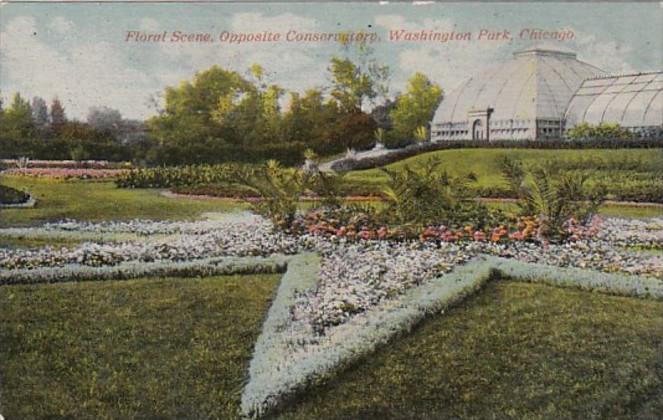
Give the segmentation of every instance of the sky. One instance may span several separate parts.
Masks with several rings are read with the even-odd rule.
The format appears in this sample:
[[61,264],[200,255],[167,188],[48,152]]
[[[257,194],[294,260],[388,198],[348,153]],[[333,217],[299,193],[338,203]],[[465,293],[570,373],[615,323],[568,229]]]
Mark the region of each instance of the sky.
[[[391,67],[390,94],[394,95],[406,88],[407,79],[419,70],[448,92],[481,69],[509,58],[515,50],[538,46],[576,52],[579,59],[611,73],[663,70],[663,3],[398,3],[231,3],[164,4],[54,3],[0,3],[0,92],[6,101],[16,91],[27,97],[40,96],[48,101],[57,96],[62,102],[70,118],[85,119],[90,106],[106,106],[117,109],[127,118],[144,119],[157,113],[149,98],[215,64],[245,74],[250,64],[259,63],[265,68],[269,80],[289,90],[302,92],[309,88],[327,86],[329,81],[328,68],[330,57],[344,53],[337,42],[291,42],[283,39],[290,30],[299,33],[367,32],[376,34],[378,40],[371,44],[375,60]],[[446,42],[432,41],[393,42],[390,38],[390,30],[470,33],[472,39]],[[221,43],[220,35],[224,32],[236,34],[254,34],[266,31],[282,36],[278,42]],[[574,35],[569,39],[532,40],[520,38],[521,30],[531,28]],[[170,42],[175,31],[186,33],[209,33],[213,42]],[[137,31],[155,36],[167,31],[167,41],[143,42],[127,41],[127,31]],[[493,40],[478,37],[483,30],[493,33],[509,32],[510,38]]]

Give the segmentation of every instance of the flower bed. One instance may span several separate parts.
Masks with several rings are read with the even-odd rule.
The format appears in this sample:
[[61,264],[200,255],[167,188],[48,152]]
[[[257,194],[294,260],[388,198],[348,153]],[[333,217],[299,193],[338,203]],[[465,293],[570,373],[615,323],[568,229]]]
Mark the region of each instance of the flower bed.
[[[619,219],[597,220],[586,229],[573,224],[568,226],[572,240],[560,243],[548,243],[536,239],[535,226],[525,220],[514,232],[502,227],[479,236],[473,229],[458,231],[430,226],[412,237],[387,231],[382,235],[377,227],[363,228],[360,220],[356,220],[355,235],[339,234],[341,227],[319,226],[296,236],[277,231],[263,218],[247,213],[237,213],[215,219],[187,222],[137,220],[93,223],[69,220],[33,228],[0,228],[0,237],[50,238],[78,236],[100,240],[71,247],[0,250],[0,284],[17,284],[70,281],[124,279],[146,276],[197,276],[250,272],[278,272],[290,265],[256,348],[256,356],[251,366],[251,379],[242,401],[246,415],[257,415],[278,404],[282,398],[323,377],[349,361],[385,342],[400,331],[407,330],[431,311],[439,311],[480,287],[493,269],[526,281],[538,281],[626,295],[663,297],[663,256],[635,251],[634,247],[663,248],[663,218],[638,221]],[[512,237],[519,231],[524,237]]]
[[65,160],[44,160],[18,159],[2,159],[0,163],[8,167],[13,167],[20,166],[30,168],[45,168],[90,169],[118,169],[122,168],[127,169],[131,167],[131,162],[119,162],[101,161],[89,160],[85,161]]
[[265,256],[282,253],[287,254],[296,253],[299,249],[295,238],[271,233],[271,226],[261,219],[253,217],[240,218],[228,218],[218,221],[184,222],[162,222],[144,221],[85,223],[70,221],[45,225],[41,230],[29,229],[0,229],[0,236],[40,238],[40,232],[51,238],[56,237],[59,233],[64,237],[71,238],[71,233],[98,235],[102,234],[113,235],[131,234],[142,236],[140,240],[105,243],[87,242],[73,248],[10,249],[0,250],[0,269],[24,269],[54,267],[62,267],[72,264],[95,267],[117,265],[124,262],[187,261],[220,256]]
[[76,169],[72,168],[14,168],[6,170],[6,173],[10,175],[28,176],[68,180],[71,179],[104,179],[115,178],[127,172],[127,169],[84,169],[80,168]]

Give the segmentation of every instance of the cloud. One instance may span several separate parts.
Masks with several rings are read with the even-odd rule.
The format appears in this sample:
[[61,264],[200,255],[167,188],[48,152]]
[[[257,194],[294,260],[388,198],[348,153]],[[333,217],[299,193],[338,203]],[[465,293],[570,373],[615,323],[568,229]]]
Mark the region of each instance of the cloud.
[[248,13],[237,13],[233,15],[231,22],[231,27],[233,31],[242,32],[271,31],[286,31],[290,29],[295,29],[299,31],[313,31],[317,26],[317,21],[312,18],[301,16],[291,13],[285,13],[273,16],[266,16],[261,13],[256,13],[250,12]]
[[[315,44],[296,44],[284,42],[277,43],[225,44],[214,43],[198,45],[176,45],[165,43],[160,46],[161,51],[178,70],[160,77],[165,81],[177,81],[191,78],[194,73],[210,67],[215,64],[244,74],[253,63],[261,64],[272,81],[289,90],[300,90],[324,83],[327,61],[320,58],[320,46]],[[262,13],[250,13],[232,14],[228,30],[232,32],[253,33],[266,31],[284,33],[292,29],[302,32],[315,31],[318,26],[317,20],[290,13],[285,13],[273,16],[267,16]]]
[[609,73],[632,73],[637,72],[636,68],[629,62],[627,57],[633,52],[633,46],[616,41],[606,41],[598,37],[594,34],[576,31],[576,40],[577,54],[579,59],[595,66]]
[[[444,90],[448,92],[464,81],[478,70],[494,62],[507,56],[510,44],[506,43],[496,44],[490,42],[472,41],[452,41],[446,42],[427,41],[423,42],[399,43],[390,47],[401,46],[398,56],[398,66],[401,71],[396,74],[392,84],[396,90],[404,90],[408,78],[417,71],[426,75],[433,81],[441,85]],[[409,31],[431,30],[442,32],[467,32],[472,28],[459,28],[453,20],[446,18],[426,18],[419,20],[408,20],[400,15],[379,15],[375,17],[376,25],[387,30],[398,30],[403,29]]]
[[159,31],[161,27],[160,23],[159,23],[156,19],[152,18],[147,17],[149,18],[144,18],[140,19],[138,27],[138,29],[146,31]]
[[1,83],[5,92],[8,86],[11,91],[18,91],[27,96],[38,95],[48,100],[56,96],[62,101],[69,116],[84,119],[90,107],[103,104],[117,109],[131,117],[141,117],[147,115],[147,109],[144,105],[147,96],[154,88],[153,80],[144,73],[128,65],[122,49],[106,42],[86,42],[61,50],[45,43],[37,35],[37,25],[34,17],[20,16],[11,20],[0,34],[0,41],[4,47],[0,50],[3,67]]
[[61,16],[56,16],[58,17],[53,18],[49,24],[48,27],[55,32],[61,34],[66,34],[74,29],[74,25],[72,22]]

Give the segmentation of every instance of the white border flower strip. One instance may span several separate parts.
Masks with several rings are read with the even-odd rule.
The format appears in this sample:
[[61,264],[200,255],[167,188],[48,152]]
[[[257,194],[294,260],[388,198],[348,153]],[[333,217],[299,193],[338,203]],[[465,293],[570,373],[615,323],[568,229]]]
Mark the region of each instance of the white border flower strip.
[[429,314],[438,313],[459,302],[479,289],[492,277],[502,277],[520,281],[543,283],[559,287],[572,287],[612,294],[663,299],[663,281],[647,277],[606,273],[574,268],[562,268],[487,256],[479,257],[449,273],[409,290],[397,300],[391,300],[354,317],[346,323],[332,329],[313,346],[303,349],[296,338],[288,329],[290,309],[294,302],[296,292],[314,288],[317,282],[319,261],[312,255],[294,257],[290,263],[256,344],[249,371],[249,381],[242,394],[241,408],[244,415],[253,418],[262,416],[311,384],[319,383],[354,361],[372,352],[398,335],[409,331]]
[[290,256],[280,255],[274,255],[267,257],[218,257],[182,262],[159,261],[155,262],[126,262],[113,266],[93,267],[75,264],[59,267],[32,269],[0,270],[0,285],[50,283],[80,281],[113,280],[123,280],[144,277],[198,277],[235,274],[279,273],[286,270]]
[[534,263],[527,263],[516,260],[497,257],[489,257],[488,260],[493,268],[499,272],[500,276],[519,281],[548,284],[552,286],[578,288],[583,290],[594,291],[610,294],[646,298],[663,299],[663,281],[652,277],[613,273],[609,273],[591,270],[569,267],[557,267]]
[[286,383],[288,372],[280,370],[279,364],[285,355],[281,352],[289,347],[289,339],[286,334],[282,334],[290,320],[290,308],[294,305],[297,292],[307,290],[315,287],[318,281],[318,275],[320,263],[320,257],[315,254],[300,254],[292,258],[278,288],[277,295],[270,308],[255,347],[249,370],[250,381],[246,386],[242,396],[241,407],[244,412],[264,413],[264,409],[273,407],[280,403],[282,395],[287,391],[289,383]]

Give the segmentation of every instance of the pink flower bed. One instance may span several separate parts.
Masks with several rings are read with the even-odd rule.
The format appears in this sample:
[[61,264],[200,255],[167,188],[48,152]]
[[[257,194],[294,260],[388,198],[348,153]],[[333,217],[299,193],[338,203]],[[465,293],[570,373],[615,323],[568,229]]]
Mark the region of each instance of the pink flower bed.
[[[130,168],[131,166],[130,162],[120,162],[98,161],[91,160],[87,161],[61,160],[26,160],[24,165],[30,168],[51,168],[74,169],[107,169]],[[2,159],[0,162],[10,167],[19,166],[19,160],[13,159]]]
[[126,172],[126,169],[79,169],[57,168],[28,168],[22,169],[14,168],[6,171],[7,174],[16,175],[38,177],[42,177],[58,179],[103,179],[116,177]]

